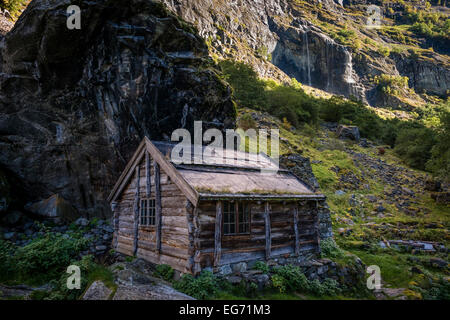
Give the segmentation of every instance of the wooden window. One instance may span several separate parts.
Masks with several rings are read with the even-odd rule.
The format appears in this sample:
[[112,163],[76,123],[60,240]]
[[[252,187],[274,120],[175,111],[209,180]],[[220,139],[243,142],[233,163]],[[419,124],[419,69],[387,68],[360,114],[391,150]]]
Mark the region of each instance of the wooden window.
[[140,225],[143,226],[154,226],[156,222],[156,214],[155,199],[142,199],[140,205],[141,203],[140,210]]
[[245,234],[249,233],[250,229],[249,207],[245,202],[224,202],[223,219],[223,231],[224,235]]

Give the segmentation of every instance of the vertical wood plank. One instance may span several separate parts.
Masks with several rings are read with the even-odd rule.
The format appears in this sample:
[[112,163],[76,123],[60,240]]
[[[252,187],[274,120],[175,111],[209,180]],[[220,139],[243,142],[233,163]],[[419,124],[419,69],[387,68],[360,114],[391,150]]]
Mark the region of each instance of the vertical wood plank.
[[146,197],[149,198],[151,197],[151,174],[150,159],[150,155],[147,150],[146,153],[145,157],[146,167]]
[[294,228],[295,236],[295,255],[297,255],[298,256],[300,251],[299,238],[298,219],[299,221],[298,214],[298,205],[296,202],[295,205],[293,209]]
[[113,226],[114,230],[113,239],[113,249],[117,250],[118,239],[119,225],[119,221],[120,217],[118,208],[117,207],[117,202],[112,202],[111,205],[111,209],[113,213]]
[[133,250],[133,254],[135,257],[137,253],[138,243],[138,236],[139,220],[140,198],[140,166],[138,165],[135,170],[136,176],[136,190],[135,194],[134,215],[134,235]]
[[194,221],[193,222],[194,216],[194,212],[195,208],[193,206],[190,201],[187,201],[186,206],[186,214],[188,229],[189,244],[188,245],[188,257],[189,255],[188,262],[186,268],[187,273],[193,273],[194,269],[194,264],[195,264],[194,260],[195,252],[195,245],[194,236],[195,232]]
[[223,206],[222,201],[217,201],[216,204],[216,211],[215,232],[215,237],[214,258],[214,266],[218,266],[220,262],[221,255],[221,251],[222,229],[222,224]]
[[157,162],[155,160],[154,163],[155,185],[155,198],[156,212],[155,216],[156,220],[156,244],[157,252],[160,253],[161,251],[161,234],[162,222],[162,218],[161,211],[162,213],[161,201],[161,197],[160,176],[160,168]]
[[316,199],[315,208],[315,226],[316,232],[317,248],[317,252],[319,253],[321,252],[320,243],[320,226],[318,202]]
[[265,210],[264,214],[265,222],[265,232],[266,242],[265,246],[266,260],[269,260],[271,255],[271,231],[270,212],[270,207],[269,202],[265,202]]

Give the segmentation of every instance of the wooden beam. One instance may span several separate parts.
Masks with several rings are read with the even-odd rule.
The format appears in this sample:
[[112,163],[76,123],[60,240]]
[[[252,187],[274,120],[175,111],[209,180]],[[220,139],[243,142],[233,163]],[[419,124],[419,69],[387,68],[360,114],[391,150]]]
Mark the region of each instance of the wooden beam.
[[146,194],[147,198],[150,198],[151,196],[151,175],[150,158],[149,151],[145,150],[145,154],[146,172]]
[[134,215],[134,235],[133,250],[133,254],[135,257],[137,253],[138,243],[138,229],[139,223],[140,191],[140,167],[138,164],[135,169],[136,177],[136,189],[135,194]]
[[270,207],[269,202],[265,202],[265,210],[264,214],[265,224],[265,235],[266,241],[265,250],[266,260],[269,260],[271,255],[271,231],[270,212]]
[[158,162],[162,169],[170,178],[181,190],[191,202],[195,207],[198,202],[198,192],[191,186],[171,163],[164,156],[148,138],[144,136],[144,141],[146,145],[147,151],[151,154],[153,161]]
[[222,224],[223,206],[222,201],[217,201],[216,204],[216,211],[215,232],[215,237],[214,258],[214,266],[218,266],[220,262],[221,255],[221,251],[222,229]]
[[161,198],[160,173],[160,168],[157,162],[155,160],[154,162],[155,186],[155,200],[156,212],[155,216],[156,220],[156,244],[157,252],[160,253],[161,251],[161,236],[162,220],[162,216],[161,211],[162,213]]
[[123,171],[121,175],[117,181],[107,200],[109,202],[115,201],[122,192],[128,183],[134,173],[136,165],[139,164],[142,159],[143,155],[143,151],[146,147],[146,142],[143,140],[130,160]]
[[296,203],[293,210],[294,229],[295,235],[295,255],[299,256],[299,252],[300,246],[299,239],[298,218],[298,207]]

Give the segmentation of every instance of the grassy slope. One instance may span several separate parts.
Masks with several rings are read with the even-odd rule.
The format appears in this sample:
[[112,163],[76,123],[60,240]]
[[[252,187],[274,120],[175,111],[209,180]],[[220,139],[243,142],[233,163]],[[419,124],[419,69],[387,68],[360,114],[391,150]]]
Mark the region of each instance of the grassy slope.
[[[407,260],[411,253],[403,253],[393,248],[381,249],[377,244],[382,240],[410,240],[438,241],[448,247],[450,238],[449,228],[450,224],[450,207],[436,204],[417,182],[426,178],[428,174],[406,167],[388,147],[384,155],[378,155],[378,147],[362,148],[353,142],[337,139],[335,133],[319,128],[315,131],[289,128],[277,119],[265,114],[262,120],[280,128],[281,144],[281,154],[297,149],[303,150],[303,155],[308,157],[313,161],[312,168],[320,184],[323,193],[327,195],[329,205],[332,211],[333,229],[337,243],[346,250],[359,256],[366,265],[379,265],[385,287],[406,288],[423,279],[422,275],[409,272],[412,266],[417,266],[425,272],[429,271],[434,276],[447,276],[443,272],[423,264]],[[361,153],[373,160],[381,159],[395,171],[380,175],[380,170],[371,169],[364,161],[354,161],[351,152]],[[414,197],[393,197],[388,194],[397,184],[414,192]],[[362,181],[357,185],[340,181],[347,175],[353,176]],[[357,205],[352,205],[348,202],[352,194],[361,202]],[[385,181],[393,172],[397,179],[391,185]],[[381,214],[374,210],[381,203],[387,210]],[[415,255],[413,256],[428,262],[430,255]],[[395,205],[409,201],[409,205],[400,210]],[[240,116],[246,113],[256,113],[248,108],[240,111]],[[336,190],[347,190],[344,195],[335,195]],[[377,200],[372,204],[366,196],[374,196]],[[341,230],[353,230],[348,236]],[[338,173],[332,170],[337,166],[341,169]],[[447,259],[442,253],[435,256]]]

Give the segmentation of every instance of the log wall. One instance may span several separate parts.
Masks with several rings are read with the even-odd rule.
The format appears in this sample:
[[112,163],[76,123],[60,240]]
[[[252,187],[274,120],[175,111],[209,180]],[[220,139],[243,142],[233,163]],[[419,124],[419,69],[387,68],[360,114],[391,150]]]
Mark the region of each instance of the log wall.
[[[189,239],[187,209],[188,200],[179,189],[161,169],[160,171],[161,207],[161,249],[159,253],[157,246],[157,233],[156,226],[139,226],[138,231],[137,252],[136,256],[157,264],[169,264],[175,269],[181,272],[192,272],[188,269],[188,262],[190,258],[189,249],[190,244]],[[117,251],[127,255],[133,255],[134,235],[134,217],[136,185],[138,179],[135,174],[126,187],[120,197],[117,204],[116,209],[119,215],[118,220]],[[146,199],[148,187],[147,180],[147,168],[150,168],[150,185],[151,197],[155,197],[156,184],[155,177],[155,170],[153,160],[147,165],[145,160],[143,159],[139,167],[140,178],[139,199]]]
[[[270,248],[269,253],[272,257],[288,253],[295,253],[296,236],[294,221],[297,217],[298,254],[309,252],[317,252],[319,243],[317,210],[315,201],[307,201],[283,203],[284,202],[269,202],[270,214]],[[265,259],[267,254],[266,245],[265,203],[250,201],[250,233],[241,235],[222,235],[221,248],[221,256],[219,265],[259,259]],[[214,266],[215,239],[216,201],[204,201],[199,204],[197,211],[200,229],[195,240],[197,249],[200,253],[199,261],[201,269]],[[297,215],[294,214],[297,207]]]

